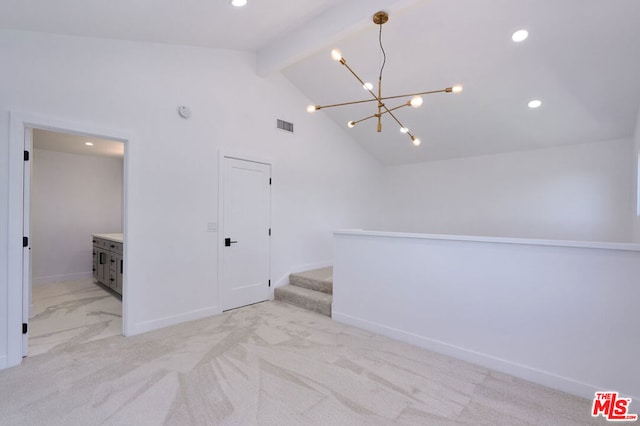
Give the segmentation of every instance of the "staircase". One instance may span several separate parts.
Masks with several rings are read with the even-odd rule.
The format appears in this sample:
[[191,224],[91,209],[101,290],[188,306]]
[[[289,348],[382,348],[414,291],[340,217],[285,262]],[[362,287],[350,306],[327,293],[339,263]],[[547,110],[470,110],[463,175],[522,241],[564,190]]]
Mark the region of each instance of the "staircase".
[[275,300],[295,305],[305,309],[311,310],[327,316],[331,316],[332,292],[333,284],[332,279],[333,271],[332,266],[293,274],[289,276],[289,285],[275,288],[274,293]]

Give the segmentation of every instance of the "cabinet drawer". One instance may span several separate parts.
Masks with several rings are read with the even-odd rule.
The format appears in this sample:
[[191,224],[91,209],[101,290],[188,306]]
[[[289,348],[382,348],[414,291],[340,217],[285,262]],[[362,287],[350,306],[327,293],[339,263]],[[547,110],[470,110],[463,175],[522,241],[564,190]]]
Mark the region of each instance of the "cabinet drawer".
[[93,238],[94,244],[94,246],[97,246],[98,248],[105,249],[109,249],[109,241],[99,238]]
[[116,282],[116,286],[115,291],[121,295],[122,295],[122,291],[123,261],[122,256],[117,256],[116,259],[117,259]]
[[117,261],[117,256],[114,254],[109,254],[108,257],[108,262],[110,271],[116,272],[117,270],[117,266],[118,262]]
[[116,243],[112,243],[116,246],[115,247],[111,249],[113,251],[119,255],[122,255],[123,253],[123,245],[124,244],[115,242]]

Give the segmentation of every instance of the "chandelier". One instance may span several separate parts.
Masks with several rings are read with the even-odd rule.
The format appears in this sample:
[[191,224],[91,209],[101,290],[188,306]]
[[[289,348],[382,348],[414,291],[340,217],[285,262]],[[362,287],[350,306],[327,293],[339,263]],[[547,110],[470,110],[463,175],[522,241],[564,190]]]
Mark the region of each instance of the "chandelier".
[[[409,106],[416,108],[420,107],[423,103],[422,95],[428,95],[438,93],[452,93],[456,94],[462,92],[462,85],[456,85],[439,90],[428,91],[392,96],[382,96],[382,77],[384,68],[386,61],[386,53],[383,47],[382,40],[382,25],[388,21],[389,17],[387,13],[383,11],[379,11],[373,15],[373,23],[379,26],[379,43],[383,58],[379,74],[377,94],[373,91],[374,87],[371,83],[363,81],[349,65],[338,49],[331,50],[331,58],[346,67],[351,73],[371,96],[371,99],[362,100],[326,105],[308,105],[307,112],[311,113],[320,109],[373,102],[377,102],[377,112],[373,114],[358,120],[347,122],[348,127],[352,129],[356,125],[362,122],[373,118],[377,118],[377,132],[382,132],[382,116],[388,114],[399,126],[401,132],[407,134],[415,146],[420,146],[420,139],[415,136],[407,127],[402,124],[394,112],[401,108]],[[398,106],[388,107],[385,101],[403,98],[411,98]]]

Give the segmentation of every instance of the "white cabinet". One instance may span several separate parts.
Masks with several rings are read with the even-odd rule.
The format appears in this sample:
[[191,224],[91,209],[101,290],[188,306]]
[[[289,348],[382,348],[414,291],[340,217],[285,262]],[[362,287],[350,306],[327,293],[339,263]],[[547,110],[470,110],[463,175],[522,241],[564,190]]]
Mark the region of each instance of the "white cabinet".
[[123,242],[117,241],[118,237],[104,237],[103,234],[94,234],[93,239],[93,276],[97,281],[113,290],[122,296],[123,254]]

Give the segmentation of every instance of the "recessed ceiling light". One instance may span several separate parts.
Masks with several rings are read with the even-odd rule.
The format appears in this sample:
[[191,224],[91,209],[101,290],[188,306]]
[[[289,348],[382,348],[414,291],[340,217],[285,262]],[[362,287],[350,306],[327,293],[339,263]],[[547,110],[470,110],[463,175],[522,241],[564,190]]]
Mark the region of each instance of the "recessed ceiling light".
[[519,30],[513,33],[512,38],[513,41],[516,42],[521,42],[527,39],[528,35],[528,31],[524,30]]
[[94,146],[94,143],[90,142],[85,142],[85,145],[88,146]]
[[528,105],[529,108],[534,109],[540,107],[542,103],[540,100],[533,100],[529,102]]
[[241,7],[246,5],[247,4],[247,0],[232,0],[231,3],[233,6],[237,7]]

